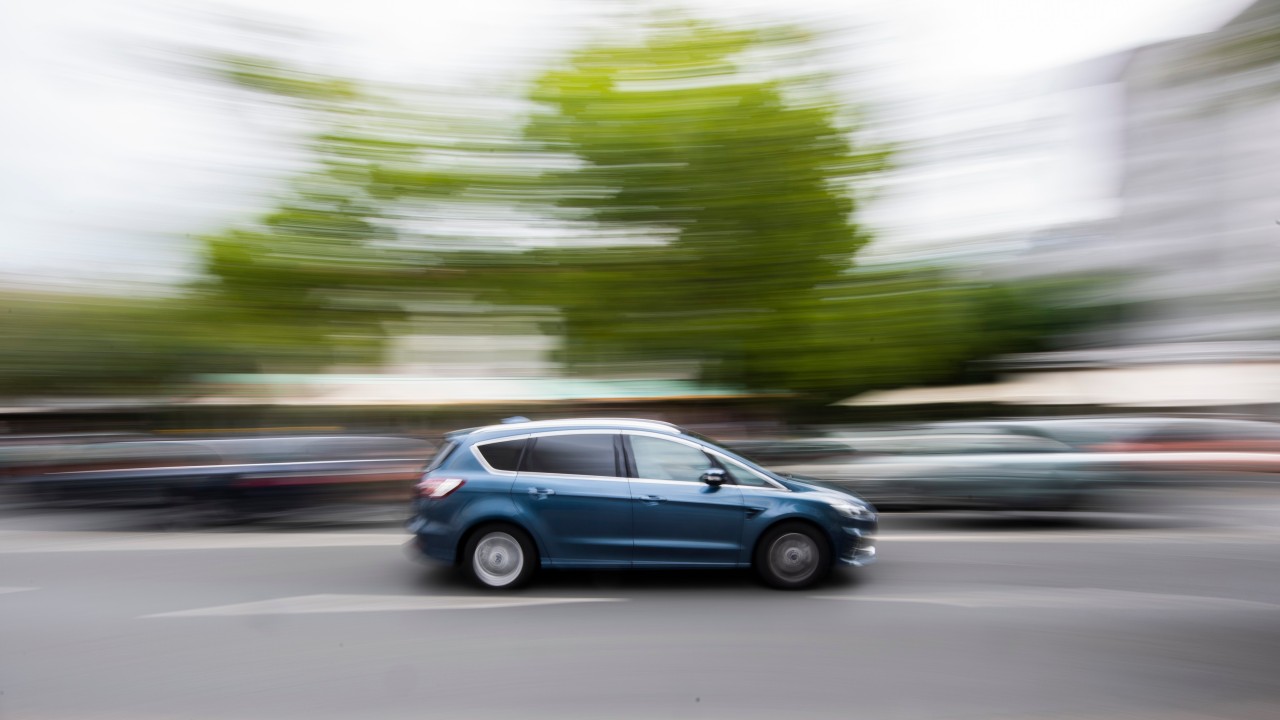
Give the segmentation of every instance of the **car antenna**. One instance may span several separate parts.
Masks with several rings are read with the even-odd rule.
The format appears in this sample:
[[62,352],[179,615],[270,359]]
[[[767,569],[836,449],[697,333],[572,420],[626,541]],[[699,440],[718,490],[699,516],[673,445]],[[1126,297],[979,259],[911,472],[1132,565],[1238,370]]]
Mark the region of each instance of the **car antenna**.
[[501,424],[512,424],[519,423],[530,422],[529,418],[522,416],[510,416],[512,417],[505,418],[501,420]]

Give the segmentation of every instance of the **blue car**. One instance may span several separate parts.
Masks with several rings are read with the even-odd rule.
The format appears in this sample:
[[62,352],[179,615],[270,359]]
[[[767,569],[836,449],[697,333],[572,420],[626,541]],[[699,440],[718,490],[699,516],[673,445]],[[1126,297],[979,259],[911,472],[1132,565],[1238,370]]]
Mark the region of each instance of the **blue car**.
[[807,480],[772,473],[705,438],[664,422],[615,419],[581,419],[553,421],[522,421],[453,432],[418,481],[409,528],[421,555],[458,567],[480,585],[498,590],[526,584],[538,568],[614,569],[621,568],[753,568],[768,585],[786,589],[807,587],[819,581],[837,564],[861,566],[875,559],[876,510],[855,495]]

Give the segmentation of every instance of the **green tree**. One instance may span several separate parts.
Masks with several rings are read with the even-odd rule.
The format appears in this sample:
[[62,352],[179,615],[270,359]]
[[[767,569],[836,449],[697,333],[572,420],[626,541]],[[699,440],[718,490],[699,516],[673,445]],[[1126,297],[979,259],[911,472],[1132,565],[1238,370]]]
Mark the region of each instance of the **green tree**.
[[581,365],[643,359],[696,362],[707,379],[761,389],[814,389],[848,373],[811,373],[801,347],[829,360],[841,341],[825,317],[825,287],[840,282],[870,235],[854,220],[858,182],[885,169],[886,149],[859,142],[857,117],[838,101],[817,67],[811,36],[792,28],[729,28],[686,19],[664,19],[650,26],[639,41],[587,46],[538,79],[531,95],[539,107],[526,133],[546,151],[573,155],[581,166],[546,178],[566,215],[650,241],[648,246],[536,252],[538,266],[555,269],[527,288],[560,309],[568,362]]
[[159,393],[180,392],[191,373],[242,370],[234,358],[224,354],[217,339],[192,320],[181,300],[174,298],[133,299],[66,293],[8,293],[0,297],[0,336],[6,340],[0,346],[0,395],[37,397],[60,395],[92,396],[127,394],[149,396]]
[[439,249],[454,239],[435,237],[420,227],[434,218],[421,205],[455,201],[484,174],[431,164],[432,152],[455,152],[465,133],[432,104],[439,96],[310,73],[262,58],[230,56],[210,60],[220,79],[263,95],[275,112],[296,116],[309,131],[304,148],[311,165],[292,179],[270,208],[253,220],[202,238],[206,278],[192,290],[202,299],[204,323],[220,328],[226,342],[263,369],[318,369],[338,363],[376,363],[387,338],[387,323],[407,317],[407,307],[434,293],[456,292],[461,273],[451,262],[465,264],[466,248]]
[[[390,321],[428,310],[441,298],[486,311],[467,313],[471,328],[502,313],[540,316],[563,341],[563,362],[580,372],[688,368],[709,382],[794,394],[801,403],[827,402],[866,389],[951,381],[971,373],[972,361],[1002,352],[1036,349],[1060,326],[1033,290],[962,282],[940,269],[857,267],[855,257],[871,236],[856,220],[864,188],[888,165],[887,148],[864,141],[858,115],[836,98],[809,35],[792,28],[735,28],[670,17],[646,27],[637,40],[589,45],[538,77],[529,93],[535,108],[522,131],[477,98],[357,83],[239,57],[218,60],[221,76],[301,115],[312,130],[305,148],[314,160],[254,222],[205,238],[207,281],[198,288],[204,308],[200,321],[258,367],[322,367],[336,362],[376,358]],[[531,248],[520,219],[550,215],[567,228],[557,242]],[[486,238],[458,232],[450,221],[471,214],[494,228]]]

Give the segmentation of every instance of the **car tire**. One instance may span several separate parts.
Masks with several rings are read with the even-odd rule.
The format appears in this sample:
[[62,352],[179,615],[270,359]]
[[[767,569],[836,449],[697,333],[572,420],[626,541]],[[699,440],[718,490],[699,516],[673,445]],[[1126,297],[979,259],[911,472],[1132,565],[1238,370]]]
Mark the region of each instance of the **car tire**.
[[496,524],[483,527],[472,534],[467,543],[461,560],[461,568],[468,578],[482,587],[494,590],[511,590],[527,584],[532,577],[538,565],[537,549],[531,537],[517,526],[504,524]]
[[831,552],[829,542],[817,529],[802,523],[784,523],[769,529],[762,537],[755,551],[754,568],[763,582],[772,587],[780,589],[800,589],[812,586],[826,576],[831,567]]

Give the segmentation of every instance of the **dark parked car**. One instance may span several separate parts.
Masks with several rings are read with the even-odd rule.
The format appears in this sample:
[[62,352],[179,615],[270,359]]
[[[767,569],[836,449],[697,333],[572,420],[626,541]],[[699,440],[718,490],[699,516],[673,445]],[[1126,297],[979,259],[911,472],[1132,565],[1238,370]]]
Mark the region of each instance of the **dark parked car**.
[[215,520],[234,521],[274,515],[309,506],[371,502],[402,502],[405,486],[415,481],[424,459],[430,455],[430,444],[414,438],[344,435],[336,436],[286,436],[181,440],[139,440],[42,447],[31,453],[10,482],[32,500],[75,504],[194,509]]
[[537,568],[715,568],[753,567],[768,584],[782,588],[803,588],[820,580],[835,564],[864,565],[875,557],[876,510],[851,493],[770,472],[703,437],[666,423],[639,420],[589,419],[582,420],[519,422],[453,432],[419,481],[409,528],[419,551],[428,558],[457,566],[482,586],[507,589],[526,583]]

